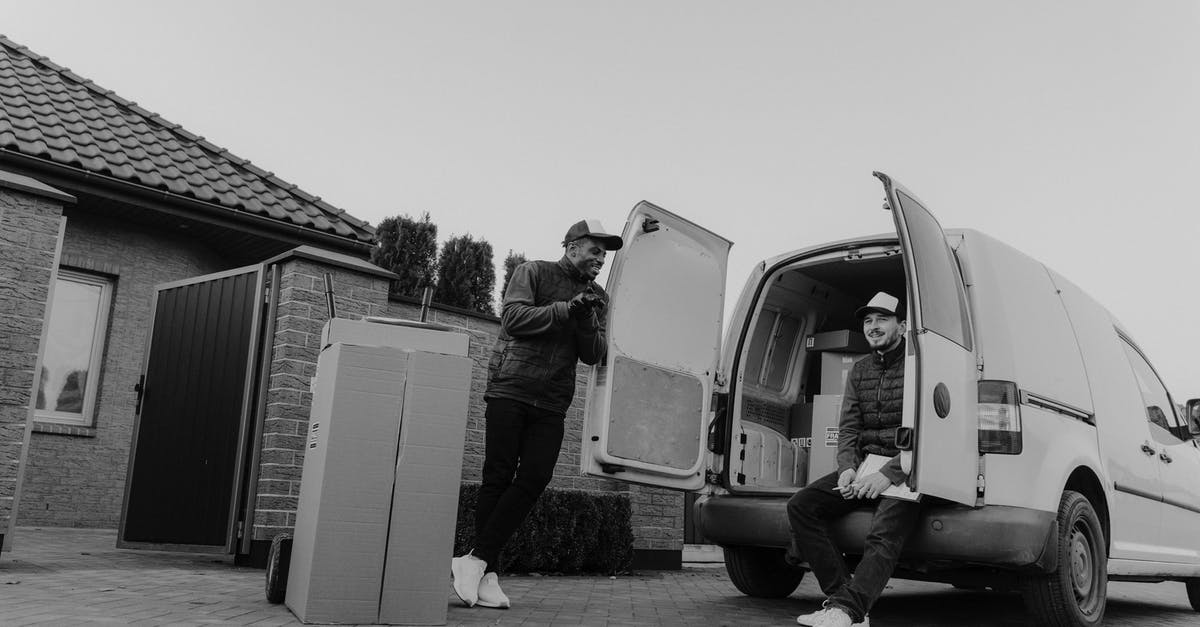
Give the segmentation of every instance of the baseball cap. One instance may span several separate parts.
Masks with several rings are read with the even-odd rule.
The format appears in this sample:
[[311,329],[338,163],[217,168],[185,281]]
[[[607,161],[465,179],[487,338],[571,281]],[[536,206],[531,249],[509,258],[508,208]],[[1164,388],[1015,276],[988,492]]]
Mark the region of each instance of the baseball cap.
[[900,312],[899,301],[896,297],[882,291],[876,293],[867,304],[857,309],[855,313],[855,318],[861,319],[870,312],[877,312],[901,318],[904,318],[904,314]]
[[571,226],[564,237],[563,245],[583,237],[589,237],[602,243],[606,250],[612,251],[622,248],[623,242],[620,236],[608,234],[598,220],[587,219],[579,221]]

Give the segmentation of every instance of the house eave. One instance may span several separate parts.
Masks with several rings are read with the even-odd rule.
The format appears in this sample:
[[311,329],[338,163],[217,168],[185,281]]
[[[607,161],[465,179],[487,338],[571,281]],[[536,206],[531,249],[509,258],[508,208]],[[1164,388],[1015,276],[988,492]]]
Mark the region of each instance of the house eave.
[[186,219],[245,232],[295,245],[315,245],[363,257],[369,256],[372,243],[309,228],[182,196],[168,191],[151,188],[105,175],[67,166],[51,161],[0,148],[0,166],[35,179],[46,185],[88,193]]

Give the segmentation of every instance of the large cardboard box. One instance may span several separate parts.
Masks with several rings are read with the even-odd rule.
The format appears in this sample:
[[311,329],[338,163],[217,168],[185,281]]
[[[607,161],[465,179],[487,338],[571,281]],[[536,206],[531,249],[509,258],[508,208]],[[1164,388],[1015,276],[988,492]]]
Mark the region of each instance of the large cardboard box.
[[866,353],[871,351],[863,333],[849,330],[837,330],[813,334],[806,339],[806,351],[830,351],[860,353]]
[[815,480],[837,470],[836,456],[837,451],[838,430],[843,394],[821,394],[814,396],[811,415],[811,443],[808,474],[809,481]]
[[412,354],[406,379],[400,436],[391,501],[392,505],[378,622],[386,624],[446,624],[448,570],[453,550],[469,394],[472,360],[462,357],[420,352]]
[[304,460],[285,603],[305,623],[377,623],[400,428],[400,415],[411,353],[395,348],[334,343],[320,354],[313,389],[313,401]]
[[[447,569],[452,552],[472,365],[468,357],[382,345],[358,345],[334,341],[319,355],[285,603],[303,623],[445,624]],[[403,341],[430,347],[441,340],[421,334],[462,335],[428,329],[410,329],[401,341],[392,329],[349,328],[359,342]],[[324,335],[337,339],[337,325],[332,323]],[[454,351],[458,341],[443,344]]]
[[854,363],[865,356],[861,354],[834,352],[825,352],[821,354],[820,371],[820,394],[843,394],[845,390],[847,377]]
[[335,318],[328,321],[322,331],[321,348],[336,342],[357,345],[388,346],[453,355],[467,356],[469,337],[465,333],[448,332],[448,328],[441,325],[398,319],[369,317],[363,320],[354,320]]

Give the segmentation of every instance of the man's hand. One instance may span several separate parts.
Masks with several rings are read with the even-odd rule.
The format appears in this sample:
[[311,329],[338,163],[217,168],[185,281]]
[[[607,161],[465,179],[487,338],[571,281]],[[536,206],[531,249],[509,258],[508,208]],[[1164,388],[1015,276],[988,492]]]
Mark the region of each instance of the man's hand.
[[845,499],[853,498],[852,484],[856,473],[855,469],[847,469],[839,475],[837,486],[836,488]]
[[891,486],[891,481],[881,473],[877,472],[871,474],[852,484],[853,498],[860,498],[873,499],[878,497],[885,490]]
[[583,319],[589,317],[595,308],[599,307],[603,307],[603,302],[600,296],[589,291],[585,290],[574,297],[568,302],[568,312],[571,317],[577,319]]

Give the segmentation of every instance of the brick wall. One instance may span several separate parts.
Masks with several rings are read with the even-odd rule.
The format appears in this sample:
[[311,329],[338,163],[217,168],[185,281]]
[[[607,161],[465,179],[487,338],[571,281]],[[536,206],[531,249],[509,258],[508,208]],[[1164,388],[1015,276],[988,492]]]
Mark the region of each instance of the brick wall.
[[10,548],[18,485],[23,471],[21,460],[25,444],[40,340],[58,244],[63,201],[0,187],[0,544]]
[[262,450],[256,491],[251,540],[268,541],[282,531],[289,531],[294,527],[311,401],[309,381],[315,374],[322,327],[328,321],[324,277],[325,272],[332,274],[337,317],[352,319],[383,315],[389,279],[301,258],[282,261],[276,322],[263,428]]
[[101,369],[93,427],[85,428],[35,422],[27,460],[18,515],[18,524],[107,528],[118,527],[123,500],[134,418],[135,391],[142,368],[155,285],[228,269],[228,264],[184,235],[93,217],[84,206],[66,209],[67,225],[60,267],[100,274],[114,280],[108,330]]

